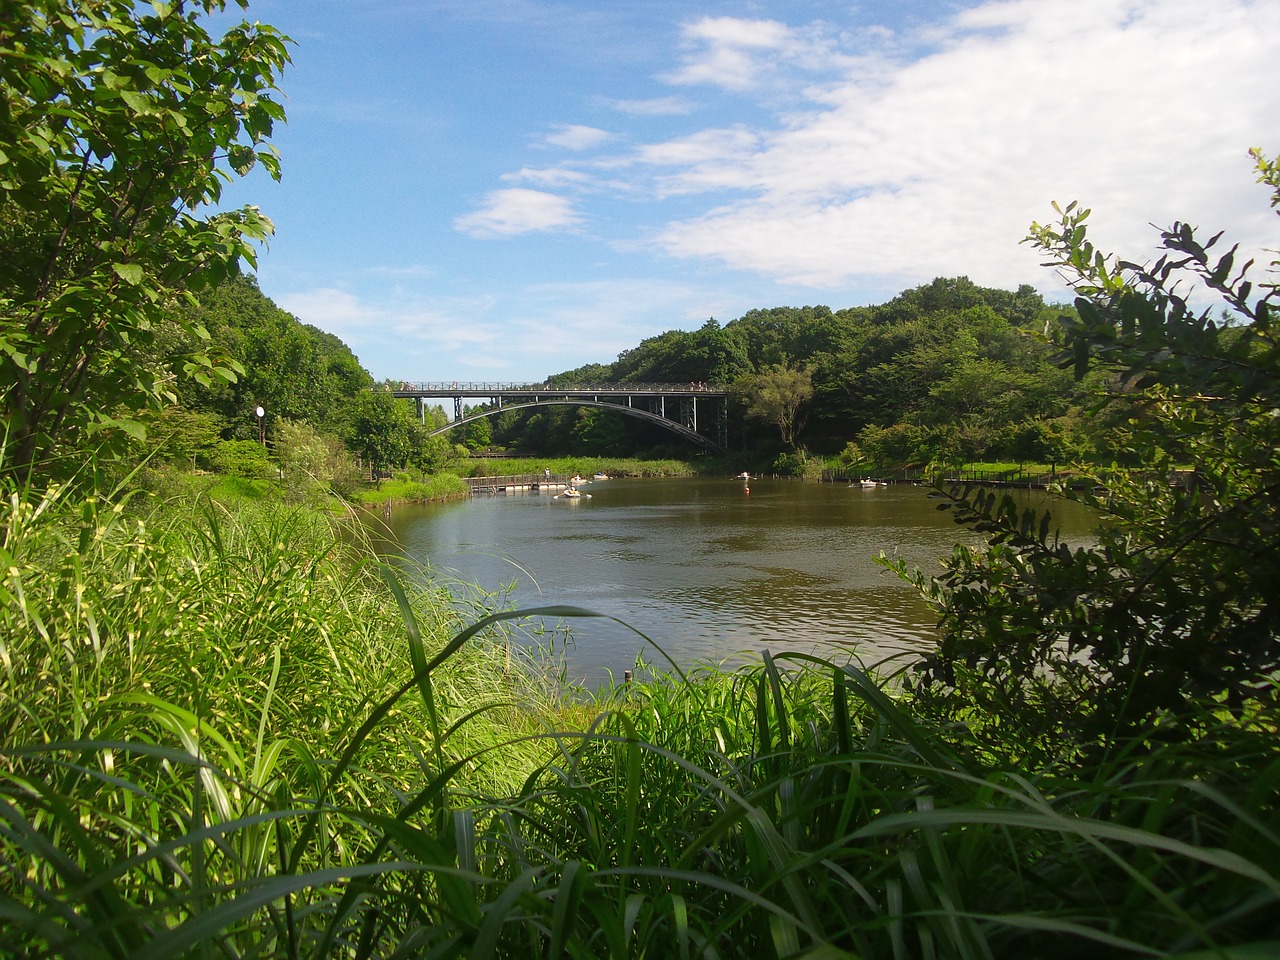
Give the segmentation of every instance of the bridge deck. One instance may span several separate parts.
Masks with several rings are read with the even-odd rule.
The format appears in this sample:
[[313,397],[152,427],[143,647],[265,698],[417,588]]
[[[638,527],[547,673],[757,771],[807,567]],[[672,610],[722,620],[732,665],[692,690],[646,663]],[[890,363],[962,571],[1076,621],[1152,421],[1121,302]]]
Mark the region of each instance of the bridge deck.
[[404,381],[397,387],[392,387],[394,396],[407,398],[428,397],[432,398],[451,397],[477,398],[518,397],[536,396],[545,397],[645,396],[696,397],[723,397],[727,395],[727,389],[721,385],[690,383],[686,384],[634,383],[559,385],[551,383],[469,382],[416,382]]

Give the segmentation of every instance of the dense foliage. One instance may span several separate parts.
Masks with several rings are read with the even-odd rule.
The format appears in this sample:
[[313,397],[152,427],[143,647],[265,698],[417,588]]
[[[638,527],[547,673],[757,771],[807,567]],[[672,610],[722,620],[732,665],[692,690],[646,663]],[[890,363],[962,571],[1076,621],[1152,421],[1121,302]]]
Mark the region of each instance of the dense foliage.
[[[1095,507],[1101,519],[1095,546],[1071,549],[1051,535],[1051,517],[1019,512],[1012,500],[981,492],[952,491],[945,505],[993,536],[989,551],[956,550],[940,583],[920,582],[941,610],[942,642],[926,667],[932,691],[947,690],[961,702],[983,699],[1011,717],[1032,716],[1089,744],[1158,722],[1167,736],[1195,736],[1183,719],[1195,704],[1214,702],[1237,713],[1274,694],[1280,667],[1280,347],[1273,321],[1280,293],[1276,282],[1253,283],[1249,263],[1236,263],[1236,248],[1215,253],[1220,234],[1201,244],[1192,228],[1179,222],[1161,234],[1165,255],[1152,265],[1121,261],[1099,253],[1087,239],[1087,211],[1073,204],[1062,210],[1059,224],[1033,227],[1032,240],[1053,266],[1076,277],[1077,315],[1067,319],[1064,360],[1082,376],[1093,365],[1109,368],[1123,389],[1098,401],[1111,410],[1112,442],[1141,467],[1112,467],[1093,476],[1095,487],[1072,493]],[[1260,179],[1272,188],[1272,206],[1280,205],[1280,181],[1274,167],[1258,155]],[[1186,297],[1193,284],[1219,302],[1196,310]]]
[[373,379],[339,338],[299,321],[263,295],[252,277],[238,275],[203,293],[190,316],[208,331],[213,341],[245,367],[236,383],[184,383],[177,392],[184,407],[221,416],[227,438],[257,439],[256,406],[264,407],[268,428],[279,419],[306,422],[328,434],[341,437],[349,435],[355,397],[373,385]]
[[[0,290],[0,404],[9,441],[5,468],[21,475],[65,473],[80,467],[82,445],[143,434],[136,417],[141,399],[158,404],[171,397],[174,376],[234,380],[240,368],[208,341],[207,333],[191,315],[171,308],[190,291],[205,288],[254,255],[252,242],[269,234],[272,224],[254,207],[206,215],[220,197],[223,182],[259,164],[278,177],[278,158],[266,142],[284,110],[273,98],[277,75],[288,59],[285,39],[270,27],[239,24],[217,41],[204,29],[203,15],[223,8],[225,0],[139,5],[130,0],[5,0],[0,23]],[[171,330],[187,344],[179,364],[162,363],[159,341]]]
[[[549,698],[556,688],[501,628],[539,622],[502,614],[456,633],[463,612],[438,589],[410,590],[369,563],[349,564],[350,548],[313,515],[278,508],[152,512],[54,489],[37,500],[3,497],[3,660],[0,676],[0,952],[13,956],[514,957],[543,956],[857,957],[1078,956],[1167,956],[1248,944],[1257,956],[1275,947],[1280,886],[1273,705],[1241,723],[1200,708],[1182,715],[1201,729],[1196,742],[1159,744],[1132,736],[1089,763],[986,729],[1000,717],[969,710],[966,724],[936,722],[850,666],[799,656],[740,669],[649,673],[576,709]],[[549,618],[581,613],[549,607]]]
[[[835,311],[822,307],[755,309],[722,326],[712,319],[695,331],[673,330],[645,340],[610,364],[594,364],[548,378],[552,383],[617,382],[707,383],[732,390],[731,447],[765,460],[800,448],[831,455],[846,451],[881,473],[929,464],[999,459],[1067,462],[1106,440],[1091,431],[1081,411],[1092,382],[1081,385],[1052,362],[1062,309],[1050,309],[1028,285],[1015,292],[980,287],[961,276],[910,289],[886,304]],[[494,442],[518,449],[612,455],[623,449],[672,449],[671,436],[606,410],[514,412],[495,417]]]

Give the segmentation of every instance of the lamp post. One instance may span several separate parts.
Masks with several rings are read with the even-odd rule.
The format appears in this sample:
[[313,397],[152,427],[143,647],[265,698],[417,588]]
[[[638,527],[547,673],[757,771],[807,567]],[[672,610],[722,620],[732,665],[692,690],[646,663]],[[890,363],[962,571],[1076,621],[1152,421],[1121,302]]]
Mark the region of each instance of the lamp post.
[[258,420],[258,433],[260,443],[265,447],[265,423],[264,419],[265,411],[261,404],[255,407],[255,414]]

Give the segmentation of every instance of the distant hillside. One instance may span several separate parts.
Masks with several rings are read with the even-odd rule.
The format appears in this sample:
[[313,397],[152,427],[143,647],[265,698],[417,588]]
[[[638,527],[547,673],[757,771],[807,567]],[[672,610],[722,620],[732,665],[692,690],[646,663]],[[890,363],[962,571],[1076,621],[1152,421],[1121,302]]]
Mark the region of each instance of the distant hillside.
[[[1088,442],[1080,412],[1089,384],[1080,385],[1053,361],[1059,316],[1070,309],[1049,305],[1027,284],[1013,291],[981,287],[964,277],[942,279],[905,291],[885,304],[834,311],[825,306],[757,308],[723,325],[712,319],[696,330],[669,330],[621,353],[614,362],[593,364],[550,377],[553,382],[704,382],[731,387],[735,394],[733,447],[767,456],[788,448],[751,400],[786,382],[808,393],[798,402],[796,445],[817,452],[838,453],[851,442],[867,447],[894,445],[898,461],[996,457],[1056,459],[1080,451]],[[670,446],[670,436],[606,411],[565,411],[502,415],[494,432],[495,442],[517,447],[533,445],[537,452],[614,453],[646,446]]]
[[245,373],[237,382],[206,387],[188,380],[179,385],[180,403],[190,411],[215,414],[222,420],[224,438],[250,438],[256,435],[257,425],[253,410],[261,404],[272,419],[304,420],[320,431],[346,437],[356,395],[374,383],[372,377],[340,338],[299,321],[263,294],[252,276],[236,276],[203,295],[197,315],[220,350],[244,365]]

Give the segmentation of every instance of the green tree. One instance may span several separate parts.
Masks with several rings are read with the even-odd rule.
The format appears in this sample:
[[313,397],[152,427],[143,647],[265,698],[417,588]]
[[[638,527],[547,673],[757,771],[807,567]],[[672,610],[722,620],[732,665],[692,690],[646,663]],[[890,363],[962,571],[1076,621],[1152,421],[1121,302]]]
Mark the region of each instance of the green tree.
[[412,448],[409,458],[409,462],[425,473],[433,473],[441,469],[454,455],[453,447],[445,434],[430,436],[428,427],[415,422],[412,433]]
[[336,337],[303,323],[277,306],[260,291],[253,276],[234,276],[200,293],[198,309],[188,318],[202,325],[227,354],[242,363],[244,371],[235,383],[185,381],[177,389],[181,402],[190,408],[217,411],[228,423],[231,434],[247,439],[257,435],[252,411],[260,403],[271,417],[305,421],[326,434],[345,435],[354,397],[374,382],[344,343]]
[[266,447],[256,440],[225,440],[217,443],[211,450],[210,459],[215,470],[223,475],[263,479],[275,476],[275,468],[271,465]]
[[573,453],[587,455],[622,455],[628,451],[628,435],[623,415],[599,408],[583,407],[577,410],[573,430]]
[[552,385],[569,386],[610,383],[617,377],[609,364],[592,363],[548,378],[547,382]]
[[323,434],[304,422],[281,419],[276,424],[273,435],[275,455],[288,489],[293,496],[305,499],[333,493],[347,498],[358,489],[361,478],[360,472],[341,440],[334,436]]
[[188,410],[175,405],[162,408],[152,419],[147,420],[147,436],[139,446],[141,453],[162,462],[177,463],[189,469],[201,463],[207,466],[210,452],[220,439],[224,423],[216,414]]
[[[489,447],[493,442],[491,419],[487,417],[482,417],[463,425],[453,431],[459,441],[472,452]],[[467,415],[481,412],[484,407],[468,407],[463,411]]]
[[356,399],[347,442],[349,447],[358,453],[375,477],[387,469],[404,466],[415,450],[415,441],[420,435],[420,425],[406,402],[395,398],[384,389],[364,390]]
[[[6,385],[0,397],[9,447],[3,463],[21,477],[52,471],[90,437],[101,446],[124,431],[137,436],[144,431],[132,411],[173,398],[167,371],[158,368],[151,349],[158,331],[175,318],[198,345],[205,331],[171,308],[176,300],[225,276],[242,261],[254,262],[253,242],[271,233],[271,223],[254,207],[207,215],[201,211],[218,202],[224,182],[261,164],[275,178],[279,172],[276,152],[265,144],[284,111],[274,98],[277,76],[288,60],[285,38],[270,27],[240,23],[214,41],[201,19],[225,7],[225,0],[140,4],[130,0],[35,0],[4,3],[0,27],[0,255],[0,382]],[[197,349],[185,358],[182,371],[203,380],[235,378],[236,365],[220,362],[212,349]]]
[[784,363],[769,368],[757,374],[743,378],[737,387],[745,403],[745,411],[748,417],[770,423],[777,427],[784,445],[795,450],[797,433],[803,428],[805,407],[814,394],[812,372],[809,368],[794,368]]
[[[1113,370],[1124,391],[1102,399],[1127,413],[1115,442],[1143,461],[1140,469],[1113,469],[1089,479],[1097,492],[1081,494],[1102,516],[1095,547],[1073,550],[1050,535],[1050,521],[991,493],[950,491],[946,502],[960,518],[993,535],[987,551],[957,550],[940,581],[917,580],[940,610],[943,640],[923,668],[928,690],[959,690],[963,699],[984,698],[1011,719],[1030,701],[1046,706],[1055,723],[1102,739],[1161,717],[1170,733],[1192,702],[1237,709],[1254,697],[1275,696],[1280,660],[1280,438],[1280,346],[1272,321],[1280,296],[1277,284],[1250,281],[1251,263],[1237,264],[1236,248],[1216,253],[1217,236],[1201,244],[1192,228],[1179,222],[1161,234],[1166,254],[1151,266],[1116,260],[1097,251],[1087,239],[1087,211],[1072,203],[1048,226],[1033,225],[1031,239],[1052,266],[1075,277],[1076,317],[1065,319],[1065,362],[1082,375],[1095,364]],[[1197,313],[1180,293],[1189,280],[1218,295],[1227,320],[1214,322],[1211,308]],[[1260,179],[1272,188],[1272,205],[1280,204],[1280,176],[1257,153]]]

